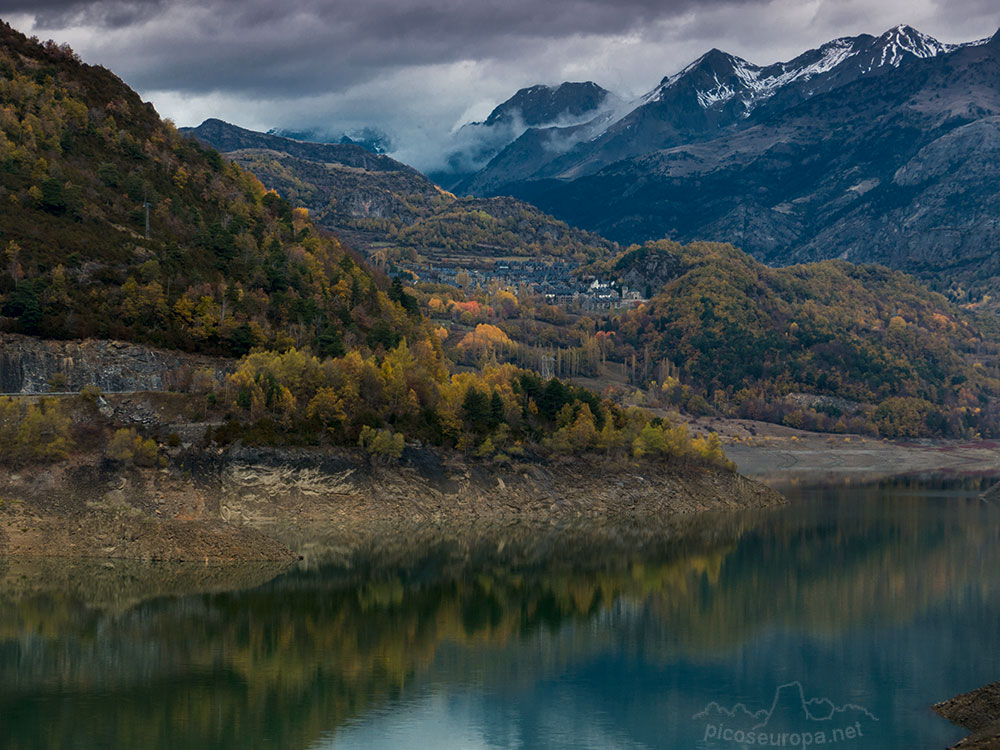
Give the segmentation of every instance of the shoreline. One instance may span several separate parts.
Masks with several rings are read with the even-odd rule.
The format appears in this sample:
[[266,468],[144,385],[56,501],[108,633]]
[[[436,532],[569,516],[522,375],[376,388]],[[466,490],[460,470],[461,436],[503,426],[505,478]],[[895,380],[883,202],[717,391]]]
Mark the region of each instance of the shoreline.
[[934,705],[931,709],[940,716],[969,731],[970,735],[953,746],[950,750],[985,750],[1000,747],[1000,682],[996,682],[973,691],[959,695]]
[[379,464],[355,449],[256,448],[200,449],[193,446],[173,452],[166,469],[123,468],[88,453],[59,464],[0,473],[0,557],[45,557],[214,562],[295,561],[296,555],[264,528],[290,523],[323,524],[362,531],[366,526],[525,521],[557,522],[568,519],[666,518],[703,512],[768,508],[787,502],[779,490],[827,483],[862,482],[924,474],[1000,476],[1000,444],[991,442],[929,441],[897,444],[865,437],[809,433],[768,423],[701,419],[693,427],[718,431],[740,474],[708,466],[662,461],[614,461],[601,457],[525,461],[506,466],[467,460],[458,453],[409,447],[399,463]]
[[983,440],[924,439],[908,441],[891,441],[863,435],[808,432],[770,423],[747,420],[700,418],[689,423],[693,429],[718,432],[728,457],[733,461],[741,474],[774,487],[852,481],[868,482],[904,476],[940,475],[1000,477],[1000,441]]
[[524,462],[503,467],[468,461],[455,454],[426,449],[409,449],[398,464],[380,465],[349,449],[235,448],[227,450],[186,451],[161,469],[122,468],[93,457],[0,475],[0,558],[54,557],[206,562],[293,562],[298,556],[262,527],[275,524],[320,523],[345,529],[392,524],[502,522],[580,519],[666,518],[703,512],[767,508],[787,502],[776,490],[722,468],[662,461],[622,462],[594,459]]
[[422,524],[529,521],[558,522],[568,519],[657,519],[702,512],[767,508],[788,502],[778,492],[831,482],[869,482],[891,477],[923,474],[1000,475],[1000,443],[959,441],[890,442],[861,436],[812,433],[767,423],[704,417],[688,423],[696,434],[716,431],[740,474],[705,464],[661,458],[636,460],[593,455],[550,457],[531,456],[505,464],[470,459],[456,451],[410,445],[398,462],[382,463],[356,448],[254,448],[234,444],[224,449],[211,443],[210,435],[222,412],[207,410],[204,395],[155,391],[102,396],[95,404],[70,396],[74,421],[99,420],[109,429],[136,426],[157,443],[159,468],[143,468],[109,459],[94,447],[57,463],[0,471],[0,556],[214,562],[294,561],[293,551],[262,529],[288,523],[322,524],[363,531],[367,525],[404,527]]

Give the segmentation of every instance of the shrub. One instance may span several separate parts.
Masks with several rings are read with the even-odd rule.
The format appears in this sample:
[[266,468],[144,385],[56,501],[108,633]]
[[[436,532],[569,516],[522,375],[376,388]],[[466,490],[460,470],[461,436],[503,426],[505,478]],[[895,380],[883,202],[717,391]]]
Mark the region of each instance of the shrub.
[[48,399],[41,399],[35,404],[27,404],[8,397],[0,400],[0,460],[10,463],[55,461],[65,458],[74,445],[70,436],[71,421],[59,403]]
[[106,447],[105,455],[112,460],[124,463],[132,463],[138,466],[150,467],[158,465],[158,449],[156,443],[152,439],[144,438],[136,432],[135,428],[123,428],[116,431]]
[[97,400],[103,396],[103,390],[97,385],[90,384],[83,387],[80,392],[81,396],[92,403],[96,403]]
[[359,445],[365,448],[369,455],[377,459],[400,459],[404,448],[404,434],[385,429],[376,430],[366,425],[362,430],[359,439]]

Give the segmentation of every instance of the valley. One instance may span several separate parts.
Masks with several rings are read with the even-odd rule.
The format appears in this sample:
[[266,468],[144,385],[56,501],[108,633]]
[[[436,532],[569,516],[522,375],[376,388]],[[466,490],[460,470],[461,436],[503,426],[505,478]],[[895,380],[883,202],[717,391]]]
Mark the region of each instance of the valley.
[[[339,462],[337,471],[385,474],[390,490],[372,481],[341,493],[359,517],[397,513],[426,494],[439,499],[430,514],[579,513],[602,492],[608,497],[593,512],[617,514],[614,492],[576,484],[572,465],[629,463],[678,486],[665,495],[682,498],[673,506],[637,489],[620,503],[638,512],[669,513],[728,506],[733,497],[778,502],[781,497],[736,475],[718,440],[592,391],[502,360],[461,366],[444,342],[449,332],[426,315],[414,291],[315,224],[307,206],[294,205],[236,164],[178,131],[109,70],[85,64],[68,48],[38,43],[5,24],[0,28],[0,94],[5,102],[0,140],[4,201],[0,203],[0,244],[5,250],[0,282],[0,380],[14,395],[0,397],[0,477],[5,481],[4,543],[25,552],[195,560],[206,545],[228,549],[225,534],[242,534],[244,524],[221,513],[217,494],[197,486],[199,462],[249,449],[276,461]],[[590,261],[616,248],[612,243],[572,228],[512,199],[460,200],[431,187],[442,203],[412,212],[415,223],[398,225],[410,244],[462,251],[489,243],[522,257]],[[299,155],[338,160],[340,169],[428,186],[425,177],[352,144],[299,144]],[[473,483],[433,485],[449,472],[431,470],[431,484],[405,482],[409,462],[419,471],[452,463]],[[285,142],[279,136],[227,130],[242,149],[261,139],[272,145]],[[503,502],[462,505],[473,493],[511,495]],[[154,401],[119,414],[107,399]],[[86,539],[68,545],[76,523],[98,525]],[[222,558],[242,559],[238,537]],[[164,404],[177,423],[156,416]],[[264,556],[284,554],[262,541]],[[192,543],[157,545],[159,537]]]
[[[511,198],[458,198],[400,165],[394,172],[408,187],[387,183],[385,173],[291,159],[311,146],[289,142],[283,150],[229,150],[232,157],[366,254],[376,266],[413,283],[419,305],[439,329],[455,361],[477,367],[491,358],[579,379],[615,369],[622,381],[602,386],[637,403],[660,404],[665,392],[680,412],[771,420],[795,427],[896,437],[992,435],[997,375],[996,328],[990,300],[992,242],[984,235],[950,251],[934,231],[894,217],[891,242],[861,228],[856,250],[833,251],[852,234],[839,224],[818,252],[795,250],[795,236],[814,231],[821,217],[846,217],[898,205],[886,185],[921,184],[923,221],[936,222],[934,211],[947,209],[926,191],[965,196],[979,226],[989,227],[989,198],[974,198],[970,186],[990,183],[947,144],[989,149],[989,110],[976,109],[993,95],[975,81],[988,81],[996,58],[993,39],[949,46],[901,25],[881,35],[839,39],[790,61],[763,68],[714,50],[663,82],[628,116],[622,99],[592,85],[537,86],[521,90],[482,121],[462,129],[498,151],[489,164],[512,155],[496,144],[545,131],[549,123],[564,121],[567,129],[607,127],[604,135],[590,137],[587,148],[615,140],[634,154],[607,166],[523,181],[514,191],[563,216],[555,197],[579,191],[565,202],[581,209],[570,221],[631,242],[643,237],[728,240],[772,266],[806,262],[772,275],[738,253],[696,242],[686,246],[661,240],[625,247],[573,229]],[[214,122],[190,132],[219,147],[278,145],[273,138]],[[824,192],[834,203],[807,219],[800,214],[818,203],[794,196],[816,175],[826,180],[835,161],[851,184]],[[755,189],[733,174],[743,164],[779,186],[788,200],[753,218],[754,202],[772,188]],[[810,139],[823,132],[841,133],[868,152],[862,159],[884,171],[900,153],[910,161],[891,178],[849,165],[861,155],[828,136],[820,146]],[[872,267],[814,263],[830,257],[900,267],[945,296],[926,295],[909,279]],[[631,230],[599,222],[608,199],[628,207]],[[857,126],[818,128],[815,124],[881,108],[887,113]],[[715,209],[713,200],[736,207],[735,224],[697,225]],[[691,116],[669,136],[653,126],[663,114]],[[653,183],[631,170],[656,164],[675,176]],[[933,260],[917,262],[900,244],[933,246]],[[946,133],[940,145],[922,147],[911,136],[916,131]],[[914,343],[905,328],[924,342],[911,362],[893,361]],[[647,198],[655,223],[637,225]],[[966,343],[931,343],[963,330]],[[467,184],[435,172],[435,178],[461,191]],[[757,230],[768,233],[771,250],[754,243]],[[951,131],[964,112],[978,121]],[[909,121],[893,114],[906,98]],[[591,183],[602,198],[579,192]],[[692,143],[662,149],[673,138]],[[839,293],[822,303],[825,288]],[[682,320],[689,308],[701,319]]]
[[[752,4],[450,3],[152,3],[17,0],[0,24],[0,676],[0,747],[593,748],[804,746],[833,740],[847,748],[987,747],[996,737],[995,685],[998,657],[996,560],[1000,531],[1000,223],[1000,36],[995,15],[973,0],[907,10],[946,42],[904,24],[884,29],[896,7]],[[85,51],[36,36],[50,29]]]

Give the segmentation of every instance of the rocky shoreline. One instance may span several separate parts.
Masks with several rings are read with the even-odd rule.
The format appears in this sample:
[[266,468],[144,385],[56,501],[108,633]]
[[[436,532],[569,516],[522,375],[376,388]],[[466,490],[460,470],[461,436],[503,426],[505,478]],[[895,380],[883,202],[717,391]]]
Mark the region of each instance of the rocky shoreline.
[[996,682],[974,691],[963,694],[934,705],[933,709],[938,715],[971,732],[969,736],[952,747],[956,749],[969,750],[994,750],[1000,747],[1000,682]]
[[472,518],[616,517],[689,513],[710,510],[734,510],[765,507],[785,502],[777,492],[731,471],[701,465],[658,461],[617,461],[585,456],[559,461],[529,461],[505,466],[465,460],[457,454],[427,449],[408,450],[401,463],[385,465],[364,460],[354,451],[265,450],[244,448],[229,452],[219,466],[218,485],[222,518],[250,522],[271,521],[290,516],[306,520],[381,520],[387,517],[411,521]]
[[286,546],[258,528],[269,524],[307,522],[362,529],[366,524],[522,520],[592,518],[665,517],[704,511],[765,508],[786,502],[778,492],[727,470],[691,464],[618,462],[583,458],[558,462],[539,461],[503,466],[468,461],[456,454],[427,449],[408,449],[400,462],[389,465],[372,462],[357,450],[261,449],[236,447],[185,452],[160,469],[121,468],[108,461],[79,459],[39,470],[0,474],[0,555],[43,557],[84,557],[214,562],[290,561],[295,558]]

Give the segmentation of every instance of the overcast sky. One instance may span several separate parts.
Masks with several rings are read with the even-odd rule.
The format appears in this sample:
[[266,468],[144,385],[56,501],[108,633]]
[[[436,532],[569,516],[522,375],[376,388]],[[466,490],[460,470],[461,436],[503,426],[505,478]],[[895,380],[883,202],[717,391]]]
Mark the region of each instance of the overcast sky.
[[337,131],[373,125],[393,135],[399,147],[398,157],[427,169],[445,134],[465,121],[484,118],[492,107],[522,87],[538,83],[591,80],[626,97],[639,95],[713,46],[761,64],[790,59],[803,50],[839,36],[880,32],[905,22],[948,43],[991,36],[1000,24],[998,0],[507,0],[47,0],[0,0],[0,16],[23,32],[70,43],[85,61],[110,68],[179,125],[195,125],[212,116],[254,129],[319,127]]

